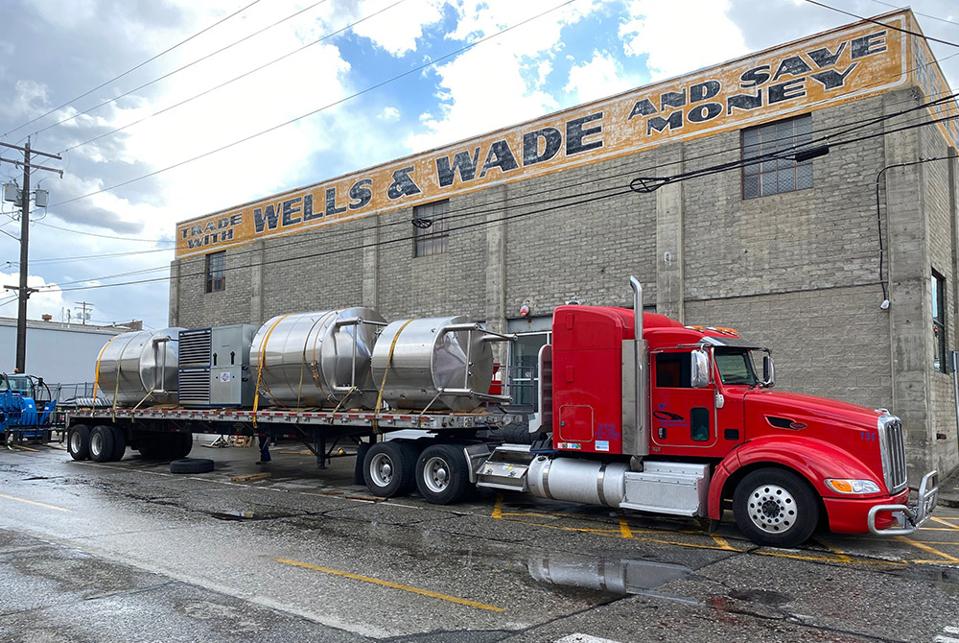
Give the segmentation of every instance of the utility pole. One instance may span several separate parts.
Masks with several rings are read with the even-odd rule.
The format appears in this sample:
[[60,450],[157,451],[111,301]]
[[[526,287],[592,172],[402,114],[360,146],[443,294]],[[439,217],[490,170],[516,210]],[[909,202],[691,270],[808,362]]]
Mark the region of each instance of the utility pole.
[[20,202],[21,208],[20,261],[19,265],[20,275],[18,287],[4,286],[10,290],[18,290],[18,307],[16,361],[16,372],[25,373],[27,321],[27,303],[30,295],[37,290],[28,287],[29,227],[30,204],[31,194],[30,189],[31,171],[35,169],[56,172],[62,178],[62,170],[32,163],[32,154],[62,160],[60,155],[31,150],[30,137],[28,137],[26,143],[23,147],[0,142],[0,146],[23,152],[23,161],[0,157],[0,161],[22,166],[23,170],[23,184]]
[[74,302],[80,306],[80,310],[81,324],[86,326],[86,322],[89,316],[87,312],[88,310],[93,308],[93,304],[89,302],[84,301]]

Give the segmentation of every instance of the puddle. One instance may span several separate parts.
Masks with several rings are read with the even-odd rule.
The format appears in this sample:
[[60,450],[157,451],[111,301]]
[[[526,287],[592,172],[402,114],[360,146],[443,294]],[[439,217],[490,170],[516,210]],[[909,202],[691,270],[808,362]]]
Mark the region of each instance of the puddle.
[[278,511],[274,511],[260,510],[256,511],[250,510],[237,510],[235,511],[219,511],[209,512],[209,515],[216,519],[224,521],[252,521],[269,520],[293,517],[301,514]]
[[645,594],[667,583],[687,577],[693,573],[691,569],[682,565],[647,560],[618,558],[599,558],[552,553],[530,557],[526,564],[531,577],[539,583],[584,589],[614,595]]

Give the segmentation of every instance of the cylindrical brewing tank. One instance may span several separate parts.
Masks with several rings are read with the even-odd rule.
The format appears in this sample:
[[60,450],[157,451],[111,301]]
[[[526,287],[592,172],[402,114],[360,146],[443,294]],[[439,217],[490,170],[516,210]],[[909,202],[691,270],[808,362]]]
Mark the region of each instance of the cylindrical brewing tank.
[[96,379],[100,394],[119,405],[140,404],[175,403],[177,399],[178,339],[181,328],[176,327],[155,331],[139,331],[120,334],[109,340],[100,351],[96,366]]
[[253,369],[261,369],[260,386],[274,404],[304,406],[338,406],[351,388],[356,388],[343,405],[344,408],[372,407],[376,398],[370,371],[370,358],[379,328],[385,325],[385,320],[374,310],[362,306],[340,310],[312,312],[277,316],[271,319],[259,329],[254,338],[250,354],[250,364]]
[[563,501],[618,507],[623,500],[625,489],[625,473],[629,468],[626,463],[614,462],[607,463],[598,461],[569,458],[552,458],[542,455],[536,457],[528,468],[527,478],[529,492],[536,496]]
[[[461,393],[467,389],[484,395],[488,392],[492,378],[493,368],[492,350],[482,330],[443,330],[451,326],[470,326],[467,317],[438,317],[395,321],[385,328],[377,343],[372,356],[372,368],[375,385],[379,388],[386,377],[383,397],[393,408],[419,410],[429,406],[430,410],[450,410],[460,412],[473,410],[483,401],[478,396]],[[456,393],[437,395],[440,388],[461,391]]]

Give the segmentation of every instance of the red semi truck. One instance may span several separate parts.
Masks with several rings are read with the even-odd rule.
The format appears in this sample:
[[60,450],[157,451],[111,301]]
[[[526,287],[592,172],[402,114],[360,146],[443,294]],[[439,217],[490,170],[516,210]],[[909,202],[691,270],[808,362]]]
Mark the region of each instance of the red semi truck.
[[[899,535],[914,532],[929,517],[937,501],[937,472],[922,476],[916,501],[910,505],[903,428],[899,419],[884,409],[872,409],[828,399],[774,390],[774,364],[768,349],[745,340],[733,329],[684,325],[663,315],[642,312],[642,285],[632,277],[634,309],[566,304],[554,310],[550,342],[538,352],[539,411],[534,420],[491,394],[489,402],[470,412],[340,409],[191,409],[180,406],[78,409],[67,414],[70,454],[75,458],[116,459],[122,443],[152,454],[159,451],[182,456],[190,449],[184,434],[249,432],[251,427],[306,440],[324,463],[328,445],[345,438],[360,441],[357,470],[372,494],[386,498],[417,489],[428,502],[446,504],[458,501],[471,486],[530,493],[543,498],[608,506],[613,508],[720,521],[729,508],[742,532],[758,544],[791,546],[803,543],[820,524],[837,533]],[[517,427],[527,427],[529,439],[515,440]]]

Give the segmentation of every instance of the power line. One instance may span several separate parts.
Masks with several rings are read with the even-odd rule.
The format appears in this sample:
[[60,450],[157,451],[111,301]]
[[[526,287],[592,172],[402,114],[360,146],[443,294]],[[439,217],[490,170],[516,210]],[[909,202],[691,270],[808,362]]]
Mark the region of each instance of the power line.
[[157,116],[175,109],[251,75],[344,32],[406,1],[407,0],[399,0],[375,12],[353,22],[335,31],[328,33],[316,40],[311,42],[237,76],[153,113],[124,125],[100,134],[89,139],[66,148],[63,153],[68,152],[124,130]]
[[2,134],[0,138],[5,138],[10,134],[39,120],[63,108],[120,79],[188,42],[257,4],[260,0],[253,1],[205,28],[184,39],[118,75],[102,83],[66,102]]
[[[810,134],[819,137],[803,143],[785,147],[774,153],[779,154],[798,147],[808,147],[820,142],[893,119],[916,111],[927,109],[945,101],[951,100],[959,94],[951,94],[944,97],[871,119],[854,123],[842,123],[813,130]],[[688,165],[693,162],[734,152],[741,153],[741,147],[737,146],[675,161],[603,176],[594,176],[574,184],[566,184],[538,190],[525,192],[518,200],[524,200],[581,185],[607,181],[654,169],[659,169],[682,163]],[[509,209],[527,204],[513,202],[508,206],[501,205],[501,201],[492,200],[481,203],[447,210],[442,217],[446,220],[476,216]],[[269,250],[274,251],[315,240],[306,236],[281,242],[275,239]],[[362,234],[366,231],[354,229],[324,234],[324,242],[337,238]],[[127,273],[97,277],[96,280],[168,269],[168,265]],[[93,258],[94,254],[76,257],[46,258],[46,262],[53,263],[59,261]],[[407,219],[378,224],[380,229],[400,225],[410,225]],[[577,192],[577,196],[597,194],[616,189],[614,186],[585,192]],[[258,252],[258,250],[241,250],[231,252],[231,258]],[[768,140],[767,144],[795,140],[793,135]],[[360,221],[381,215],[375,212],[356,217],[350,221]],[[143,253],[138,251],[129,251],[96,256],[120,256]],[[558,197],[539,201],[545,203],[564,200],[572,197]],[[58,285],[83,283],[94,279],[62,282]],[[163,248],[144,252],[167,252],[171,249]],[[319,231],[306,229],[302,232]],[[900,102],[909,102],[909,98]]]
[[[307,259],[314,259],[324,256],[411,241],[415,239],[415,235],[377,241],[344,248],[337,248],[291,257],[281,257],[243,265],[225,266],[222,271],[241,270],[284,262],[285,263]],[[448,228],[448,232],[452,232],[490,225],[494,225],[530,216],[626,195],[634,191],[630,188],[612,193],[548,207],[509,215],[496,219],[479,221]],[[834,143],[831,147],[836,147],[943,122],[958,119],[959,114],[903,126],[877,133],[860,136]],[[107,284],[62,288],[55,283],[44,288],[58,288],[64,292],[169,281],[171,276],[160,277]],[[713,175],[739,168],[754,162],[755,158],[746,159],[736,166],[725,164],[710,172],[703,171],[696,175],[677,179],[676,182]],[[205,272],[194,272],[178,275],[178,280],[188,277],[203,276]],[[568,198],[573,198],[582,195],[577,194]]]
[[98,109],[174,75],[236,46],[294,17],[328,0],[320,0],[313,4],[297,11],[273,23],[199,58],[189,62],[169,72],[91,107],[37,130],[34,135],[75,119]]
[[856,18],[897,31],[922,38],[926,40],[935,42],[959,48],[959,43],[949,41],[925,35],[920,32],[913,31],[874,19],[828,5],[817,0],[804,0],[809,3],[832,11]]
[[[935,20],[950,24],[959,26],[959,22],[938,16],[913,10],[913,13],[917,15]],[[872,2],[895,9],[900,9],[900,6],[881,0],[872,0]]]
[[128,185],[199,160],[261,136],[351,100],[395,81],[433,66],[442,61],[457,55],[524,25],[570,4],[577,0],[566,0],[559,4],[522,21],[476,40],[441,56],[416,66],[408,70],[333,102],[224,145],[168,166],[128,180],[85,194],[53,204],[49,207],[60,206]]
[[34,223],[55,229],[72,233],[101,238],[116,240],[156,243],[174,243],[174,241],[167,239],[147,239],[131,237],[122,237],[114,235],[108,235],[84,231],[72,228],[64,227],[42,221],[34,221]]

